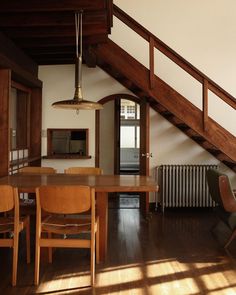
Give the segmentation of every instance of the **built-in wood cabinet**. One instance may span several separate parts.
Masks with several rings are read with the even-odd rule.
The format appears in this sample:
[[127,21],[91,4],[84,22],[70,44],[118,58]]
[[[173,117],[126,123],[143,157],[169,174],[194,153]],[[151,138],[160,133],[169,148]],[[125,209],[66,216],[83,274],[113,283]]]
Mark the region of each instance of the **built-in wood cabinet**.
[[0,122],[0,139],[1,143],[0,148],[0,176],[3,176],[17,172],[20,167],[28,165],[40,165],[41,161],[41,128],[42,106],[42,91],[41,87],[37,87],[27,86],[13,80],[12,79],[12,73],[10,69],[0,69],[0,109],[1,113]]

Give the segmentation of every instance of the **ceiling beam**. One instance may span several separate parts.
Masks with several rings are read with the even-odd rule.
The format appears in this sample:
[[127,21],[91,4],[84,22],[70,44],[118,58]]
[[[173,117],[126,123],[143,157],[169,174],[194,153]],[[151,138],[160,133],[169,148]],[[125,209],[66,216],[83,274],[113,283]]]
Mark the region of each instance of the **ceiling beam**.
[[[52,26],[63,26],[74,25],[75,21],[74,20],[74,11],[66,12],[68,11],[62,12],[33,12],[11,13],[13,12],[3,13],[0,3],[0,28],[9,27],[31,27],[38,26],[36,27]],[[107,12],[104,10],[92,11],[86,14],[86,12],[83,13],[83,25],[88,25],[86,24],[95,25],[107,22]]]
[[25,12],[44,11],[42,12],[49,11],[74,11],[83,9],[84,11],[89,10],[96,10],[106,8],[106,0],[68,0],[46,0],[48,1],[36,0],[32,1],[26,0],[1,0],[0,7],[2,12]]
[[0,62],[0,66],[13,69],[15,68],[19,69],[20,67],[31,74],[37,76],[38,72],[38,67],[36,63],[17,47],[16,47],[14,43],[3,34],[0,31],[0,57],[1,55]]
[[[60,35],[60,37],[37,38],[24,39],[26,38],[15,39],[19,47],[27,51],[27,49],[36,48],[52,47],[69,46],[73,46],[75,43],[75,38],[73,37],[63,37],[63,39]],[[99,35],[85,36],[83,39],[83,44],[92,44],[103,43],[107,42],[108,37],[106,35],[102,34],[103,35]]]
[[[61,38],[74,36],[75,38],[75,26],[74,24],[71,26],[59,27],[44,27],[36,28],[38,27],[28,28],[22,28],[19,30],[14,29],[16,28],[9,28],[5,30],[1,30],[3,31],[3,33],[7,34],[9,38],[15,39],[20,38],[36,38],[55,37],[59,37]],[[105,25],[103,24],[97,24],[96,26],[86,25],[87,24],[83,25],[83,36],[102,34],[107,34],[107,29]]]

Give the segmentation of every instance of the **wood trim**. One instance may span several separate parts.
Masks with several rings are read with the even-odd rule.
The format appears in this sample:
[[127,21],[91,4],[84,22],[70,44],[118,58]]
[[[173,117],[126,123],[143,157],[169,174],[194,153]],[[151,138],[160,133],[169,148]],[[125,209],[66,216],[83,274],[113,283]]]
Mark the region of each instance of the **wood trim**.
[[[147,155],[150,151],[150,109],[149,104],[146,99],[141,99],[140,106],[140,170],[139,174],[149,176],[150,171],[149,168],[149,158]],[[148,217],[149,211],[149,193],[145,192],[140,194],[140,209],[142,213],[142,214],[145,218]],[[142,156],[144,154],[147,156]]]
[[[99,159],[100,155],[100,112],[98,109],[95,114],[95,146],[96,144],[95,153],[95,163],[96,167],[100,167],[100,163]],[[116,94],[110,95],[99,100],[99,103],[104,104],[110,101],[115,100],[122,98],[134,101],[134,102],[138,103],[140,102],[140,98],[129,94],[125,94],[120,93]],[[116,173],[117,169],[115,168],[117,163],[118,159],[114,159],[114,173]],[[115,127],[114,134],[114,148],[116,143],[115,141],[116,135],[115,135],[117,131]],[[116,120],[114,125],[114,127],[116,124]],[[114,154],[115,155],[116,155],[115,151]]]
[[26,92],[30,94],[31,94],[32,90],[31,92],[31,88],[28,87],[17,82],[13,80],[11,82],[11,87],[16,89],[19,90]]
[[1,141],[0,150],[1,159],[0,172],[0,176],[3,176],[8,175],[9,167],[10,134],[9,125],[9,98],[10,94],[11,72],[9,69],[0,69],[0,112],[1,116],[0,125],[0,143]]
[[95,167],[99,167],[100,163],[100,112],[101,111],[97,110],[95,112]]
[[32,158],[37,157],[35,158],[40,158],[41,156],[41,138],[42,118],[42,89],[40,88],[33,88],[32,90],[30,108],[30,146],[29,157]]
[[116,97],[114,104],[114,174],[120,174],[120,109],[121,99],[120,97]]
[[151,35],[150,37],[149,46],[149,72],[150,86],[151,90],[154,86],[154,40]]
[[141,99],[140,106],[140,139],[141,137],[140,144],[140,175],[149,175],[149,158],[145,156],[141,156],[144,154],[148,154],[150,151],[150,134],[149,136],[150,125],[149,110],[150,112],[149,104],[146,99]]
[[99,99],[99,103],[104,104],[112,100],[114,100],[118,98],[123,98],[129,100],[131,100],[137,103],[141,102],[140,101],[140,98],[133,95],[127,94],[118,93],[116,94],[110,95],[105,97],[100,100]]
[[205,78],[204,80],[203,83],[203,128],[205,131],[207,127],[208,117],[208,82]]

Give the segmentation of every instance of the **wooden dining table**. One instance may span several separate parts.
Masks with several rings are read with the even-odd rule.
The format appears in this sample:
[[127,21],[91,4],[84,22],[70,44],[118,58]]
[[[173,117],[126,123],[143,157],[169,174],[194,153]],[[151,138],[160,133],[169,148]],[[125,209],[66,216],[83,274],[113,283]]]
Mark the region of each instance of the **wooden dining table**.
[[156,182],[152,177],[135,175],[81,175],[61,174],[16,174],[7,176],[0,178],[0,185],[8,184],[18,188],[19,192],[28,193],[34,193],[37,187],[44,185],[86,185],[94,188],[96,193],[96,203],[97,213],[99,217],[100,225],[99,227],[100,231],[99,245],[100,251],[100,261],[105,261],[107,249],[108,223],[108,193],[111,192],[154,192],[158,191],[158,186]]

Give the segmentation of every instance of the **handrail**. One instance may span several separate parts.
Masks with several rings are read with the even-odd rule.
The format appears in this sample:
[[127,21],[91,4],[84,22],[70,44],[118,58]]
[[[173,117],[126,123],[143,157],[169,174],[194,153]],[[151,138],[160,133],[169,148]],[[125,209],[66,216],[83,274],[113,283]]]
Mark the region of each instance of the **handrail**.
[[[209,90],[219,97],[229,105],[236,110],[236,98],[234,97],[222,88],[216,83],[200,71],[195,67],[176,52],[155,36],[118,7],[115,5],[113,5],[113,14],[130,28],[138,34],[148,42],[149,42],[150,75],[150,79],[154,75],[153,70],[153,55],[152,51],[155,47],[175,63],[197,80],[203,85],[203,106],[205,106],[203,117],[204,127],[206,123],[207,113],[206,101],[207,103],[207,91]],[[153,87],[153,83],[151,79],[150,82],[150,86]]]

